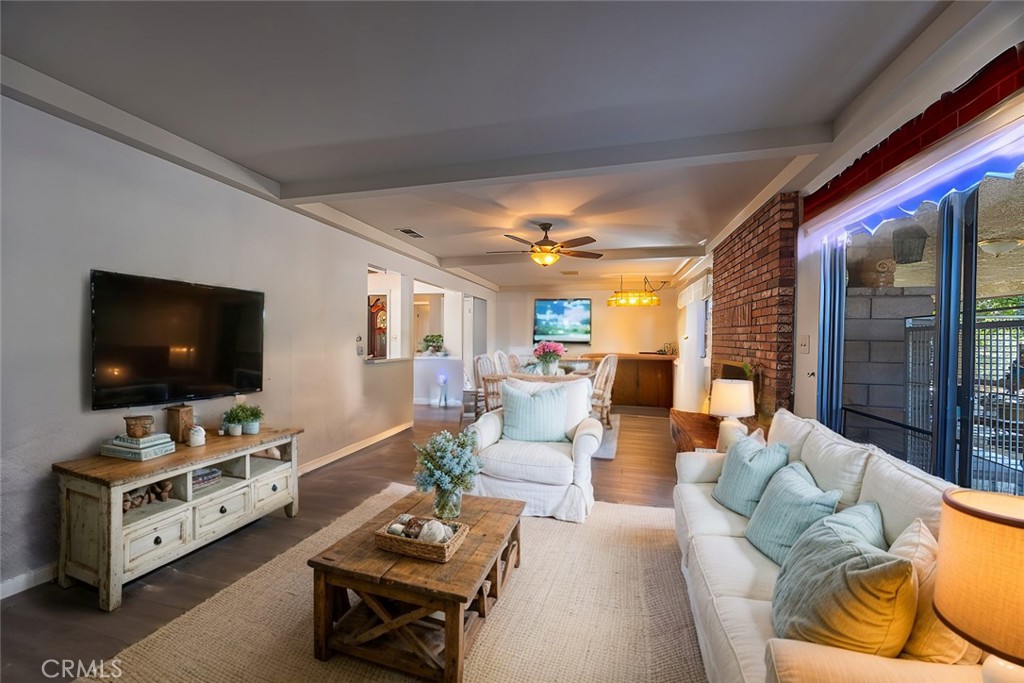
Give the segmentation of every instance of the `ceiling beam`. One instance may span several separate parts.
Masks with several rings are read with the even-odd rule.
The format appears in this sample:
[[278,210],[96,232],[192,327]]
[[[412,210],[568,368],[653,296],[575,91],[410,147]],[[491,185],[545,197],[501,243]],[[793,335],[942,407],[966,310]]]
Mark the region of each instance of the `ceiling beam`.
[[276,201],[280,191],[278,183],[202,147],[5,56],[0,63],[0,93],[17,101],[184,167],[260,197]]
[[[705,255],[705,248],[701,246],[677,246],[671,247],[631,248],[602,250],[603,257],[601,261],[622,260],[636,260],[675,259]],[[487,254],[466,256],[444,257],[439,259],[439,267],[446,269],[469,266],[498,265],[523,263],[530,257],[525,253],[520,254]]]
[[730,133],[726,134],[548,154],[380,174],[354,176],[283,184],[281,188],[281,200],[292,203],[321,202],[388,195],[423,187],[478,185],[527,180],[543,180],[621,172],[643,168],[677,168],[795,156],[819,152],[832,142],[832,125],[814,124]]

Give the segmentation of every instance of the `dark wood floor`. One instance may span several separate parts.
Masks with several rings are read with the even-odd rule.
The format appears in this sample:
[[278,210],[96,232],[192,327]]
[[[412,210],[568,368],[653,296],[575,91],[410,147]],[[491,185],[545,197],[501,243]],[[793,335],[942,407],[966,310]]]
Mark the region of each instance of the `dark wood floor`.
[[[409,442],[421,443],[439,429],[459,429],[459,410],[416,406],[414,428],[300,478],[300,515],[290,520],[279,510],[220,540],[124,586],[123,606],[112,614],[98,611],[96,590],[79,584],[65,590],[49,582],[0,602],[0,677],[4,682],[72,680],[44,677],[41,668],[45,660],[80,660],[86,663],[112,658],[118,651],[142,638],[323,527],[393,481],[410,483],[415,454]],[[670,508],[674,480],[674,448],[670,438],[667,417],[640,410],[622,412],[616,459],[592,461],[596,500]],[[56,672],[56,665],[48,664],[47,673]]]

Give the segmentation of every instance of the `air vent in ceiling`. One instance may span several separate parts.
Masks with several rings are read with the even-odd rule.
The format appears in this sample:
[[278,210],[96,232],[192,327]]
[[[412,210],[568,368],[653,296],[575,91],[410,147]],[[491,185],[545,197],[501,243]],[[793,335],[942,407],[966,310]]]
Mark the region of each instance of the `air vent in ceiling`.
[[413,229],[409,227],[398,229],[396,230],[414,239],[421,239],[425,237]]
[[579,275],[579,271],[564,271],[563,270],[562,275],[568,277],[578,277]]

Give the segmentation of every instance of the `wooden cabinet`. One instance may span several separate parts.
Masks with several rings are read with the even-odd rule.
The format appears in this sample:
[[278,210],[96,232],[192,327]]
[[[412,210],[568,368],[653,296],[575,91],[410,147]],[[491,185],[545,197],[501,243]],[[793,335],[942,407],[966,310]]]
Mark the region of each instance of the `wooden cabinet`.
[[[619,357],[612,392],[612,404],[671,408],[673,404],[675,355],[649,354],[615,354]],[[583,356],[597,361],[606,354],[586,354]]]
[[[96,456],[55,463],[52,469],[59,474],[60,496],[60,552],[58,564],[58,582],[67,588],[73,578],[98,587],[100,608],[109,612],[121,606],[122,585],[283,506],[289,518],[298,513],[297,466],[297,437],[303,430],[264,428],[259,435],[232,437],[210,436],[206,445],[194,448],[182,446],[172,454],[141,462]],[[170,480],[173,484],[170,500],[151,503],[123,512],[122,495],[139,487]],[[214,466],[223,472],[220,481],[204,488],[193,489],[193,471]],[[280,453],[280,458],[269,457],[265,451],[274,446]]]

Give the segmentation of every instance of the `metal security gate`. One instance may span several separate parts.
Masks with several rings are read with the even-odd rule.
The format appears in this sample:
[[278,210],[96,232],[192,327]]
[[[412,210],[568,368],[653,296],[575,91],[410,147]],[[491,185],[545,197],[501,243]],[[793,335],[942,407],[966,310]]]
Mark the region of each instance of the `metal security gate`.
[[[969,419],[971,438],[969,461],[971,488],[1024,495],[1024,360],[1024,309],[1019,307],[977,311],[974,337],[973,386],[970,415],[959,415],[960,420]],[[906,327],[906,419],[909,426],[930,431],[933,411],[934,390],[933,386],[935,333],[933,316],[908,319]],[[919,434],[908,431],[905,436],[907,461],[928,471],[936,471],[930,452],[930,441]]]
[[1024,410],[1021,405],[1024,401],[1024,367],[1024,310],[1018,308],[978,312],[975,339],[975,381],[971,470],[972,485],[976,488],[1024,495]]
[[[934,335],[934,316],[919,318],[909,318],[906,322],[905,342],[906,354],[906,420],[908,425],[924,430],[931,434],[933,399]],[[934,472],[931,451],[931,438],[908,430],[905,434],[904,448],[908,462],[928,472]]]

